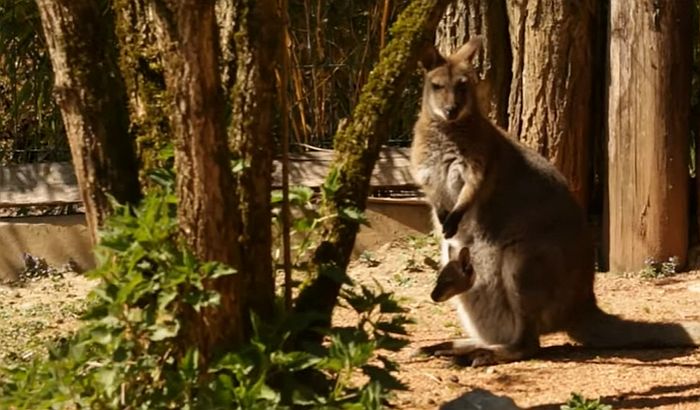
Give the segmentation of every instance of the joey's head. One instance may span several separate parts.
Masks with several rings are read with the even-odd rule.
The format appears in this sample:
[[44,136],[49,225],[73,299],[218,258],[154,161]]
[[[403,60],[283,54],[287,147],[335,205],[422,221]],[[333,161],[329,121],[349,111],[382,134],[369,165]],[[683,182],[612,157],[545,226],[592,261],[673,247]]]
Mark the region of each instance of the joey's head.
[[443,302],[453,297],[470,289],[474,285],[475,273],[471,261],[469,251],[467,247],[463,247],[460,251],[457,259],[450,260],[439,272],[434,289],[431,293],[431,299],[435,302]]
[[428,115],[431,119],[441,122],[453,122],[468,117],[477,109],[476,94],[476,89],[478,78],[471,61],[482,47],[482,37],[474,37],[454,53],[447,57],[442,56],[435,46],[431,46],[424,54],[421,59],[421,64],[426,69],[422,101],[422,108],[424,115]]

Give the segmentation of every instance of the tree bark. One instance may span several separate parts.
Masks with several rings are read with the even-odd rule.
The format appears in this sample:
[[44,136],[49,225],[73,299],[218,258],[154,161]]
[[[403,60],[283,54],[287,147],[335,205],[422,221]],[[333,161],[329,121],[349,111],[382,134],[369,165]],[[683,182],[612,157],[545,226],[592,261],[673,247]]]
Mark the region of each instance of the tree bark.
[[482,112],[502,128],[507,128],[508,101],[510,86],[511,52],[508,31],[508,21],[505,0],[458,0],[449,5],[437,29],[437,41],[438,47],[443,55],[448,55],[455,51],[472,37],[480,35],[484,38],[484,46],[482,50],[474,61],[474,65],[481,79],[479,98]]
[[343,281],[347,278],[346,270],[359,226],[358,220],[343,216],[348,208],[365,210],[371,174],[381,146],[387,139],[386,128],[389,122],[386,114],[400,95],[416,66],[419,53],[434,40],[435,30],[449,0],[415,0],[401,14],[392,28],[393,37],[380,54],[380,60],[372,71],[361,93],[360,101],[353,111],[352,119],[335,134],[335,157],[324,186],[326,191],[322,205],[322,213],[331,217],[323,228],[323,239],[315,254],[318,275],[313,282],[302,291],[296,302],[296,310],[300,312],[317,312],[323,317],[313,325],[328,326]]
[[223,262],[237,269],[237,274],[220,278],[209,284],[221,294],[221,305],[194,314],[193,322],[189,328],[190,336],[199,347],[205,361],[218,349],[232,347],[244,340],[245,285],[248,272],[240,269],[241,255],[237,242],[241,227],[235,211],[239,205],[236,195],[224,125],[218,63],[218,44],[213,0],[191,0],[175,2],[152,0],[156,33],[163,55],[167,91],[172,99],[170,122],[175,139],[175,159],[177,176],[178,216],[182,234],[198,258]]
[[589,178],[588,164],[591,102],[591,50],[593,42],[591,17],[594,10],[594,0],[563,1],[557,0],[525,0],[507,2],[512,52],[512,78],[509,102],[509,130],[511,134],[552,161],[568,180],[570,189],[583,207],[587,205]]
[[116,32],[119,44],[119,65],[125,81],[128,98],[132,131],[135,135],[141,183],[145,188],[150,185],[148,174],[155,169],[165,167],[160,151],[170,142],[170,132],[165,104],[166,100],[164,77],[161,57],[147,10],[146,0],[116,0],[112,2],[116,20]]
[[692,51],[690,22],[693,14],[693,3],[689,0],[662,0],[631,2],[616,0],[611,2],[609,43],[609,69],[608,119],[610,268],[615,271],[629,271],[641,269],[649,257],[659,262],[675,256],[682,267],[685,263],[688,243],[688,146]]
[[133,140],[129,132],[129,119],[123,81],[116,65],[116,51],[112,46],[111,32],[114,23],[110,15],[103,15],[96,2],[85,0],[37,0],[43,28],[54,72],[55,96],[61,111],[68,137],[75,169],[85,207],[87,223],[94,244],[98,238],[98,229],[110,211],[109,195],[122,203],[135,204],[141,199]]
[[281,60],[282,28],[281,19],[278,14],[276,0],[225,0],[230,6],[219,5],[220,17],[223,10],[229,10],[219,19],[233,24],[233,30],[228,30],[226,24],[222,28],[222,47],[225,55],[231,55],[223,64],[224,73],[229,80],[225,90],[232,110],[228,127],[228,137],[234,161],[243,165],[235,174],[240,216],[243,226],[238,240],[242,250],[241,268],[250,275],[247,292],[251,308],[264,319],[272,316],[274,307],[274,282],[271,253],[272,238],[271,225],[271,184],[273,141],[272,132],[273,112],[276,96],[276,86],[275,73],[277,65]]

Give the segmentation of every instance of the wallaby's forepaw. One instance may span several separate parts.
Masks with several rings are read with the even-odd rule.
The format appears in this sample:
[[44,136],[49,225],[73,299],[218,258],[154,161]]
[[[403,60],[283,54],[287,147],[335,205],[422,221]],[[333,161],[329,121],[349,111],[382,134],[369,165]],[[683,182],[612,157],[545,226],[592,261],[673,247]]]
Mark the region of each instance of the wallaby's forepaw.
[[449,215],[449,211],[446,209],[436,209],[436,215],[440,224],[444,224],[445,221],[448,215]]
[[443,223],[443,234],[445,238],[448,239],[452,237],[457,233],[458,227],[462,217],[462,214],[457,212],[450,212],[446,217]]

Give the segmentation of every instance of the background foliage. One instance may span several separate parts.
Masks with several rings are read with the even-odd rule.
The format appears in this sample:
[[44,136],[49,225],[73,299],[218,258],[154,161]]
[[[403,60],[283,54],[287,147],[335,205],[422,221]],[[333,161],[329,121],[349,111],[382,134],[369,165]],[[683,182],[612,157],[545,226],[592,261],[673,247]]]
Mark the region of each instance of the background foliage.
[[70,154],[60,114],[52,96],[52,71],[42,32],[37,8],[34,0],[0,0],[0,164],[70,160]]
[[[289,8],[291,45],[290,50],[291,71],[288,91],[291,110],[290,130],[293,150],[302,150],[304,144],[331,148],[333,134],[341,119],[347,118],[359,98],[360,90],[378,57],[379,51],[388,40],[388,28],[410,1],[406,0],[331,2],[320,0],[290,1]],[[52,74],[35,0],[0,0],[0,162],[5,163],[20,163],[70,160],[70,154],[60,114],[52,97]],[[414,81],[412,87],[406,89],[390,133],[390,144],[395,145],[407,145],[410,141],[410,132],[417,112],[419,98],[418,81]]]

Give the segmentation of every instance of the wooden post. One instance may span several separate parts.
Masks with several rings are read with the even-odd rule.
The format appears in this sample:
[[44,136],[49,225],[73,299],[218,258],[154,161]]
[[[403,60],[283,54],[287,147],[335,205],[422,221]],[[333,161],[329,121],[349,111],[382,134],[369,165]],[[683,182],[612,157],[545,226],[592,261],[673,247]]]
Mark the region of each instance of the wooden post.
[[585,207],[588,201],[589,169],[589,155],[592,73],[591,49],[593,44],[591,29],[595,0],[570,1],[552,0],[507,1],[512,53],[512,77],[509,104],[509,132],[524,143],[549,159],[567,178],[571,190],[581,205]]
[[681,266],[685,264],[688,244],[688,144],[692,46],[690,26],[694,6],[690,0],[659,0],[652,2],[631,2],[624,0],[613,0],[611,4],[609,37],[608,146],[609,182],[608,186],[609,212],[610,268],[614,271],[631,271],[641,269],[648,258],[663,262],[670,257],[677,257]]

